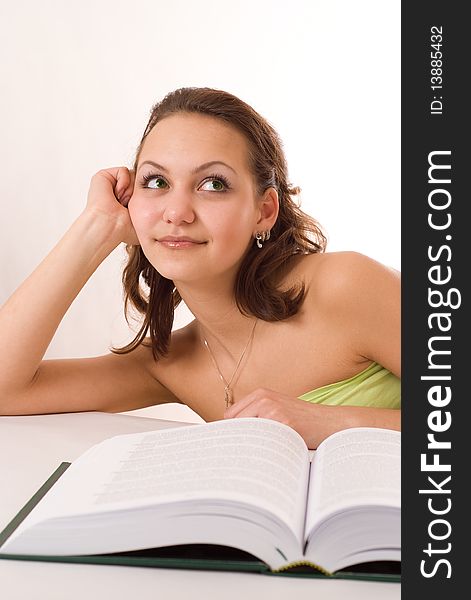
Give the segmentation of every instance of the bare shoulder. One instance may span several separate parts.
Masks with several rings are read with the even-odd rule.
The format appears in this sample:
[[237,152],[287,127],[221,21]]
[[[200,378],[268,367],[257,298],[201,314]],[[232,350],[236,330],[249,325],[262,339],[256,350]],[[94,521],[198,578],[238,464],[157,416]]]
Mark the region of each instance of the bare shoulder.
[[193,403],[199,394],[189,393],[189,388],[193,388],[201,378],[201,373],[205,371],[207,364],[204,359],[206,358],[196,324],[194,320],[183,327],[173,330],[170,337],[169,347],[167,355],[152,363],[152,370],[155,378],[182,403],[186,404],[196,412],[200,412],[200,407]]
[[294,268],[290,276],[295,280],[304,282],[306,289],[304,307],[306,311],[326,323],[330,331],[340,332],[339,337],[345,345],[349,347],[352,356],[356,356],[358,361],[369,360],[378,362],[396,374],[400,375],[400,319],[401,295],[400,272],[360,253],[354,252],[336,252],[305,256]]
[[154,375],[157,378],[162,382],[171,381],[174,371],[181,372],[182,367],[186,367],[194,359],[198,349],[198,337],[195,319],[185,326],[173,330],[170,336],[168,352],[166,356],[156,361],[150,360],[148,364]]
[[400,292],[400,272],[365,255],[354,251],[337,252],[307,255],[303,256],[294,268],[290,278],[304,281],[309,292],[319,302],[325,301],[329,305],[337,300],[343,302],[347,299],[359,299],[393,291]]
[[180,328],[173,330],[171,334],[168,357],[165,360],[174,362],[188,356],[193,351],[197,337],[196,319],[191,321],[191,322]]

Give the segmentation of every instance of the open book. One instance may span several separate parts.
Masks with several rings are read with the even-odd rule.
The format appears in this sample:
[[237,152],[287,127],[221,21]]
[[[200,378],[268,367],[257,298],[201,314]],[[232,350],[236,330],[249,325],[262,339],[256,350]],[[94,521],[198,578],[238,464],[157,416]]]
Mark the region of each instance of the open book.
[[[250,564],[250,558],[270,573],[295,571],[302,567],[308,572],[327,575],[348,571],[393,573],[392,580],[399,579],[400,547],[400,432],[375,428],[353,428],[335,433],[321,443],[310,462],[310,453],[301,436],[291,428],[272,420],[257,418],[240,418],[142,433],[118,435],[93,446],[72,463],[65,463],[0,535],[0,558],[131,564],[133,558],[145,559],[149,565],[190,566],[191,552],[213,549],[212,561],[220,558],[226,566]],[[212,568],[211,561],[199,560],[200,568]],[[185,549],[178,563],[178,549]],[[173,560],[168,548],[177,552]]]

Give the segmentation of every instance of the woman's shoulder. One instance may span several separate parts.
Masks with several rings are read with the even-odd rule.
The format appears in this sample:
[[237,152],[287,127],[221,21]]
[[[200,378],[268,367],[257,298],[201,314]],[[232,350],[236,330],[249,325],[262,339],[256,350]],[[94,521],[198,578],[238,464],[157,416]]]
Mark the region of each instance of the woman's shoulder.
[[330,279],[339,277],[349,273],[352,269],[356,272],[360,271],[382,270],[399,275],[399,271],[380,262],[366,255],[356,251],[336,251],[302,255],[294,268],[305,273],[308,277],[311,276],[321,275],[326,278]]
[[389,267],[366,255],[356,251],[336,251],[334,252],[327,252],[297,255],[292,267],[291,272],[296,273],[301,273],[307,277],[322,274],[323,277],[333,277],[348,272],[353,268],[355,271],[364,269],[379,268],[386,270],[399,276],[399,271],[391,267]]
[[[186,324],[179,327],[177,326],[173,328],[170,334],[169,341],[168,351],[166,355],[158,360],[159,363],[163,363],[167,366],[175,357],[179,357],[183,355],[188,355],[189,351],[195,346],[198,338],[198,334],[196,324],[196,320],[194,318]],[[148,346],[151,350],[151,341],[149,336],[144,341],[146,346]]]
[[182,372],[182,368],[191,371],[192,367],[192,362],[196,361],[198,353],[198,338],[194,320],[191,322],[181,327],[175,327],[170,334],[167,353],[156,360],[153,356],[151,340],[148,336],[140,346],[145,346],[144,358],[149,369],[156,378],[165,386],[170,389],[169,384],[175,375]]
[[297,266],[304,281],[306,289],[304,312],[313,316],[318,327],[320,322],[334,333],[333,337],[349,348],[354,355],[377,362],[399,376],[400,370],[400,315],[401,297],[400,272],[358,252],[333,252],[308,257]]
[[400,272],[370,257],[355,251],[339,251],[307,255],[303,255],[293,268],[289,276],[290,281],[302,281],[306,287],[308,294],[316,298],[317,302],[323,301],[330,305],[351,300],[361,301],[373,298],[378,294],[389,293],[394,289],[398,290],[400,285]]

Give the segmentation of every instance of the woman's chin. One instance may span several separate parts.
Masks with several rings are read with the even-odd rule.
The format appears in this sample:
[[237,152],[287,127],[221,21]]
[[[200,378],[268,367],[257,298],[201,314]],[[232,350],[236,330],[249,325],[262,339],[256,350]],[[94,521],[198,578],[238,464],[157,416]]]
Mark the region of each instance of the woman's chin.
[[200,269],[194,267],[178,265],[172,264],[174,265],[163,264],[159,261],[158,263],[152,263],[157,272],[163,277],[173,281],[188,282],[201,280],[202,274]]

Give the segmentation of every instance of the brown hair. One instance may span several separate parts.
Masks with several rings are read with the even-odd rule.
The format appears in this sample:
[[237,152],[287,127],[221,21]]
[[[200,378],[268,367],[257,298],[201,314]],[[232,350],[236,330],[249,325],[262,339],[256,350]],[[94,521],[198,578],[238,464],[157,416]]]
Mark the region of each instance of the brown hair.
[[[271,241],[264,244],[261,250],[253,243],[248,248],[236,278],[234,289],[235,299],[240,312],[268,321],[283,320],[297,313],[304,299],[305,289],[303,284],[284,290],[279,287],[280,276],[290,265],[290,259],[296,255],[323,252],[326,246],[326,238],[317,222],[302,211],[292,198],[300,192],[300,187],[292,187],[287,178],[287,166],[279,136],[270,124],[250,106],[232,94],[218,89],[186,87],[178,89],[168,94],[151,108],[151,115],[137,150],[133,168],[135,173],[145,139],[157,122],[175,113],[197,113],[214,117],[238,129],[247,140],[249,150],[248,161],[255,181],[257,194],[262,195],[270,186],[277,190],[279,198],[279,215],[271,231]],[[174,316],[174,310],[182,300],[173,282],[159,274],[146,258],[140,246],[127,246],[128,261],[123,273],[125,313],[128,320],[131,305],[143,316],[143,322],[133,341],[121,348],[112,349],[117,353],[127,353],[137,348],[150,334],[150,342],[155,359],[167,355]]]

